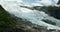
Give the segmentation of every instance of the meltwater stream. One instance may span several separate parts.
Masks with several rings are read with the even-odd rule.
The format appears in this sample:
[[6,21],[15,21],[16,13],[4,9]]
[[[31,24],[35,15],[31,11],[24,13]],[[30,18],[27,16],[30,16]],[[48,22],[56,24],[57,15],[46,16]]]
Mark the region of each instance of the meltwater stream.
[[[9,1],[5,0],[7,1],[1,0],[0,0],[0,4],[5,10],[11,14],[12,14],[20,18],[25,19],[26,19],[32,23],[35,24],[42,26],[47,27],[47,29],[59,29],[60,31],[60,27],[57,26],[60,26],[59,24],[60,22],[59,23],[60,20],[58,20],[52,17],[48,16],[45,12],[41,11],[33,10],[26,8],[20,7],[20,5],[26,5],[22,3],[22,1],[19,2],[18,0],[16,1]],[[40,20],[42,20],[43,19],[48,19],[52,21],[56,22],[56,26],[46,23]]]

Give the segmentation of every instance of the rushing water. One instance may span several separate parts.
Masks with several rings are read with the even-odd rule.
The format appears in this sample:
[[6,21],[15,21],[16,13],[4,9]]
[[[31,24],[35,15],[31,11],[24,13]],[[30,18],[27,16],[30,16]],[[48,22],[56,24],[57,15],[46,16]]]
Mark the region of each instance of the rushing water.
[[[48,16],[45,12],[41,11],[33,10],[26,8],[20,7],[21,5],[24,6],[30,6],[28,7],[38,6],[41,5],[39,6],[42,6],[47,5],[47,4],[42,1],[44,5],[42,5],[37,1],[37,3],[35,4],[35,3],[31,4],[26,3],[28,4],[24,3],[22,0],[18,0],[14,1],[16,0],[10,1],[12,0],[9,1],[5,0],[7,1],[1,0],[0,1],[0,5],[2,5],[2,6],[5,10],[11,14],[12,14],[20,18],[25,19],[26,19],[32,23],[35,24],[42,26],[48,27],[48,29],[60,29],[60,27],[58,27],[60,22],[59,23],[60,20],[58,20],[52,17]],[[56,22],[57,26],[52,25],[44,22],[40,20],[42,20],[43,19],[48,19],[54,22]],[[53,1],[55,2],[54,5],[58,2],[57,1]],[[52,3],[52,0],[51,1],[51,3],[49,5],[53,4]],[[37,5],[36,4],[40,4],[38,5]],[[48,0],[46,0],[46,1],[47,1]],[[33,4],[34,4],[34,5],[33,6]]]

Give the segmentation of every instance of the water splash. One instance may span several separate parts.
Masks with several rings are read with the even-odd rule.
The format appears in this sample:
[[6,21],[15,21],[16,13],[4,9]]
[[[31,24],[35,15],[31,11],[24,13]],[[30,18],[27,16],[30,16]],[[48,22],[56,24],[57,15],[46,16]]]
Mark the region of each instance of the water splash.
[[[45,26],[48,27],[48,29],[60,29],[60,27],[45,23],[45,22],[41,21],[42,19],[48,19],[53,21],[56,22],[56,24],[60,23],[59,21],[60,21],[60,20],[58,20],[54,18],[47,15],[45,12],[42,11],[32,10],[27,8],[20,7],[20,4],[22,5],[21,3],[23,2],[18,2],[18,1],[5,1],[4,0],[0,2],[0,5],[2,5],[2,6],[5,10],[8,11],[10,14],[12,14],[18,17],[23,19],[26,19],[31,22],[31,23],[36,24],[41,26]],[[24,5],[23,6],[26,4],[24,3]],[[56,21],[57,21],[57,22]]]

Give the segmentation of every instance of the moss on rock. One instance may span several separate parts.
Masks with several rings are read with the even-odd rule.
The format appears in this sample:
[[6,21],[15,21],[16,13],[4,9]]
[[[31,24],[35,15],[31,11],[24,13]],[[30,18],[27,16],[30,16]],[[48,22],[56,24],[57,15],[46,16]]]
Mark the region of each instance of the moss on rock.
[[14,27],[15,25],[14,21],[13,20],[13,19],[9,13],[5,11],[5,8],[4,10],[0,4],[0,27]]

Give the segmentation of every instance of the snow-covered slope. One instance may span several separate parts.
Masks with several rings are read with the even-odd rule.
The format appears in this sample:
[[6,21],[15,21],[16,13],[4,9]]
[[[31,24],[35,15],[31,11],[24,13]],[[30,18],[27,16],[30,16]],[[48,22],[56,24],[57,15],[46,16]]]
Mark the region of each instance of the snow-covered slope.
[[[27,8],[19,7],[22,6],[27,6],[31,7],[35,5],[36,6],[41,6],[41,5],[38,1],[40,0],[36,1],[38,2],[34,4],[35,3],[30,4],[26,3],[28,4],[24,3],[22,0],[18,0],[14,1],[16,0],[10,1],[12,0],[7,1],[7,0],[6,1],[2,0],[0,0],[0,5],[2,5],[2,6],[5,10],[11,14],[12,14],[20,18],[25,19],[26,19],[32,23],[35,24],[42,26],[49,27],[46,29],[59,29],[60,31],[60,27],[58,27],[58,23],[60,23],[59,21],[60,21],[60,20],[55,19],[55,18],[48,16],[45,12],[41,11],[33,10]],[[43,19],[48,19],[52,21],[56,22],[57,26],[56,26],[46,23],[40,20],[42,20]],[[47,5],[47,4],[43,2],[43,0],[41,1],[45,4],[43,5]],[[49,4],[50,3],[49,1],[48,5],[51,5],[53,3]],[[56,4],[55,2],[54,6]],[[45,0],[47,1],[49,0]],[[36,5],[37,4],[39,5]]]

